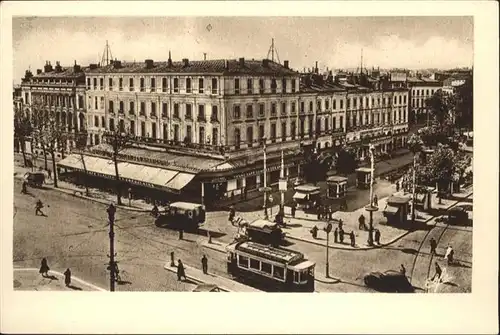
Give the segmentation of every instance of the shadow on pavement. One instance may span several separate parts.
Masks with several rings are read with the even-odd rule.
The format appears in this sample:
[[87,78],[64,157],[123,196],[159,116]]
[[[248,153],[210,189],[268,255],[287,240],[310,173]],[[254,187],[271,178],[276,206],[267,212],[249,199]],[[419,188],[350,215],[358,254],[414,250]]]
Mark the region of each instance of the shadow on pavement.
[[129,281],[121,280],[117,280],[117,284],[120,285],[125,285],[129,284],[127,285],[133,284]]
[[72,285],[67,285],[67,287],[73,290],[80,291],[82,291],[82,288]]
[[56,276],[52,275],[47,275],[49,276],[43,276],[43,278],[45,278],[53,280],[59,280]]

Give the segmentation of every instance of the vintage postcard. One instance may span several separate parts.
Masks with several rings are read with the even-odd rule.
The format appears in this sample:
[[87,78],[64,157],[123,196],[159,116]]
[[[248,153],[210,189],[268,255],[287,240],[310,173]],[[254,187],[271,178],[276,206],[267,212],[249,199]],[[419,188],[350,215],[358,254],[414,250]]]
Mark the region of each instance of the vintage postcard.
[[[498,26],[498,5],[482,2],[436,2],[424,11],[424,2],[308,3],[267,2],[245,3],[205,2],[183,3],[76,2],[51,4],[2,4],[2,30],[9,29],[8,39],[2,39],[2,69],[10,75],[2,78],[5,176],[2,198],[2,245],[8,240],[9,250],[2,250],[2,290],[9,291],[9,302],[4,302],[6,332],[206,332],[409,332],[494,331],[496,304],[476,299],[496,296],[495,280],[498,224],[486,221],[488,205],[498,198],[486,190],[498,159],[493,159],[498,116],[498,76],[490,77],[499,53],[483,46],[496,45],[484,22]],[[30,313],[15,314],[34,303],[44,313],[33,318],[37,327],[29,328]],[[408,326],[418,320],[432,317],[419,329]],[[470,320],[478,312],[482,322]],[[87,328],[95,317],[95,329]]]

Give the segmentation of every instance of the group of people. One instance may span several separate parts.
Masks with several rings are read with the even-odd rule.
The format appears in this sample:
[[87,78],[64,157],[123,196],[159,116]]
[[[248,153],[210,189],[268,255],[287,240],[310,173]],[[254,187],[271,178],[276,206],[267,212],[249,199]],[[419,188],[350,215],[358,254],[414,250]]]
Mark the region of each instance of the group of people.
[[[187,277],[185,272],[185,268],[182,261],[179,259],[178,258],[177,271],[177,275],[178,281],[181,281],[184,277],[184,280],[187,280]],[[202,268],[203,274],[208,274],[208,259],[205,254],[201,259]]]
[[[43,258],[41,262],[41,267],[40,265],[39,273],[45,278],[50,278],[49,274],[47,273],[50,271],[50,267],[48,266],[48,262],[46,258]],[[65,281],[65,286],[68,287],[71,285],[71,271],[68,267],[64,273]]]

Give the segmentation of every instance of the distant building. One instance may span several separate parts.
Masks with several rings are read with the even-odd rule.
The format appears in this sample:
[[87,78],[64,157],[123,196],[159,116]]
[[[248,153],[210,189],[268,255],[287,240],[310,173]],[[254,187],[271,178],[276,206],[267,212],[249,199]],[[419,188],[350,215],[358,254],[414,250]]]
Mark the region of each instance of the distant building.
[[422,122],[425,120],[429,121],[430,113],[429,115],[430,110],[427,106],[427,99],[431,98],[438,90],[442,89],[442,82],[428,78],[423,77],[417,73],[417,77],[409,77],[407,80],[407,86],[410,91],[410,112],[411,114],[410,123],[414,124]]

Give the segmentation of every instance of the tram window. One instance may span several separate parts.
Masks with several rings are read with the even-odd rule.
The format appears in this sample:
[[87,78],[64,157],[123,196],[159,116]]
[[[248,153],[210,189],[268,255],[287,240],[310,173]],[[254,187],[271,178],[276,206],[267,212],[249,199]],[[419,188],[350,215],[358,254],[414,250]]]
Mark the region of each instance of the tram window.
[[271,274],[272,272],[272,268],[271,264],[266,263],[262,263],[261,266],[261,270],[266,273]]
[[250,268],[258,270],[260,270],[260,263],[259,261],[254,259],[250,259]]
[[241,267],[248,268],[248,258],[240,255],[239,258],[239,266]]
[[295,271],[293,272],[294,276],[294,280],[292,280],[296,283],[299,283],[300,281],[300,272],[295,272]]
[[280,279],[284,279],[284,269],[280,267],[274,266],[274,269],[273,276]]

